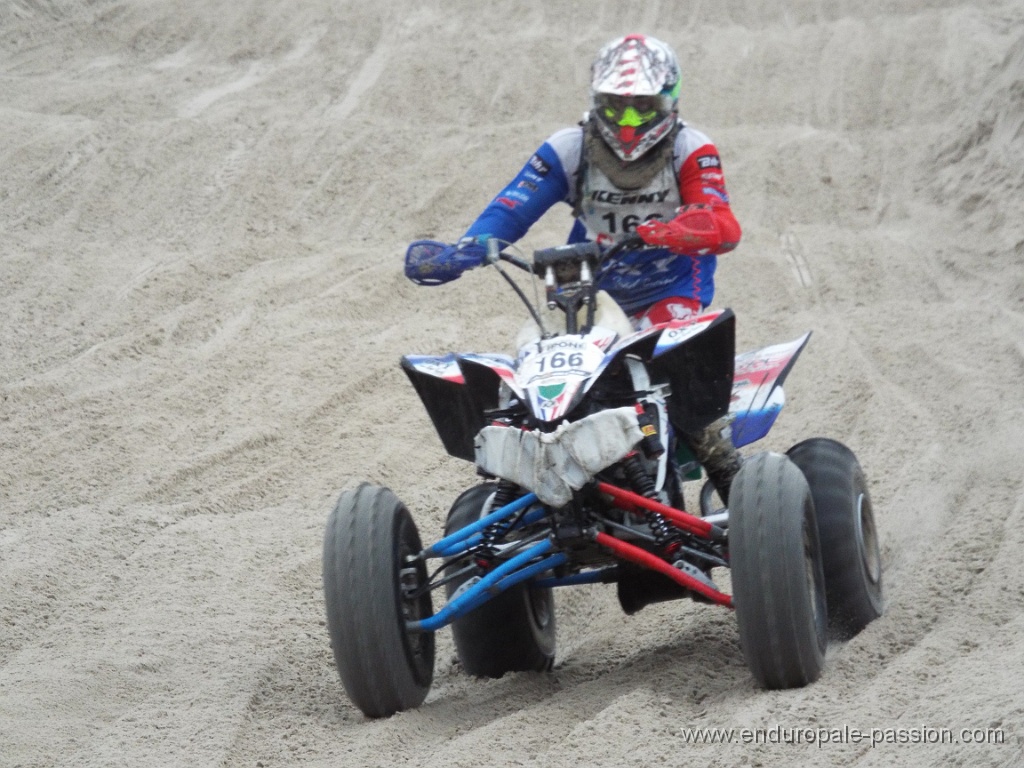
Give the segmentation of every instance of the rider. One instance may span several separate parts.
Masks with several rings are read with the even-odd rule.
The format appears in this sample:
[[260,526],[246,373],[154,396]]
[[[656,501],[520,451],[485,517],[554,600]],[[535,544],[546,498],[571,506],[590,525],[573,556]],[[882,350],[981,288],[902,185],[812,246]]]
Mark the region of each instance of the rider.
[[[552,134],[468,229],[464,237],[431,261],[430,284],[446,283],[486,260],[486,241],[493,237],[506,244],[519,240],[555,202],[570,204],[576,219],[568,240],[572,243],[589,240],[608,245],[634,232],[657,250],[631,251],[601,269],[597,283],[628,313],[637,329],[699,313],[712,302],[717,255],[734,249],[740,240],[741,230],[730,208],[719,153],[708,137],[679,119],[677,108],[681,82],[677,56],[666,43],[646,35],[633,34],[613,40],[601,49],[591,69],[591,108],[579,125]],[[701,432],[684,436],[724,499],[739,465],[726,424],[717,422]],[[406,271],[416,281],[417,273]]]

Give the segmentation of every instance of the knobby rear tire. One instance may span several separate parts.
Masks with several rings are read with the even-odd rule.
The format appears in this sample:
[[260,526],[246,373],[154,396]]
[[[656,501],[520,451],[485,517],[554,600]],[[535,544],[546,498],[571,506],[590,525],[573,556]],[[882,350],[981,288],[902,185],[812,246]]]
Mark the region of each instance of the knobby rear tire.
[[433,632],[411,633],[405,630],[405,620],[421,620],[433,614],[429,592],[412,601],[403,596],[402,570],[406,570],[406,584],[425,584],[426,578],[425,564],[405,565],[405,558],[422,550],[418,533],[409,511],[389,489],[364,483],[342,494],[328,519],[323,549],[323,581],[327,620],[332,649],[342,683],[350,699],[367,717],[383,717],[421,705],[432,683],[435,652]]
[[764,452],[746,460],[732,483],[730,494],[729,548],[734,600],[741,644],[747,664],[759,684],[772,690],[803,686],[816,680],[822,671],[827,643],[827,613],[821,556],[813,501],[808,483],[797,466],[784,455]]

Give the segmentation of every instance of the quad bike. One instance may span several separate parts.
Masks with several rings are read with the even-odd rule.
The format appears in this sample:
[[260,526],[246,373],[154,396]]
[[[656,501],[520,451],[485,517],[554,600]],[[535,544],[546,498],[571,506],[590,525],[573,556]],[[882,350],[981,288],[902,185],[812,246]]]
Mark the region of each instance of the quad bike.
[[[452,504],[441,540],[424,547],[408,509],[389,489],[365,483],[342,494],[328,520],[323,553],[323,580],[330,642],[345,691],[366,716],[381,717],[421,705],[432,683],[436,631],[451,624],[460,665],[473,676],[499,677],[510,671],[549,671],[555,655],[554,588],[593,583],[614,583],[622,609],[630,615],[649,604],[683,597],[735,609],[744,657],[758,684],[768,688],[800,687],[819,678],[829,637],[850,638],[882,612],[881,562],[869,491],[859,461],[846,446],[824,437],[804,440],[784,454],[763,452],[744,457],[726,495],[707,481],[698,495],[699,513],[687,512],[684,488],[704,476],[684,438],[714,424],[728,424],[736,449],[766,436],[785,401],[781,385],[810,336],[735,356],[735,314],[725,309],[634,331],[623,311],[595,287],[602,263],[643,244],[634,236],[605,251],[591,242],[536,251],[531,262],[490,245],[488,260],[515,290],[532,314],[514,357],[497,354],[407,355],[401,361],[448,454],[474,463],[483,481],[463,492]],[[543,278],[546,301],[534,306],[501,264],[507,263]],[[423,240],[410,246],[406,263],[429,265],[443,244]],[[732,595],[719,590],[712,577],[714,567],[731,570]],[[435,594],[443,589],[446,599],[435,613]]]

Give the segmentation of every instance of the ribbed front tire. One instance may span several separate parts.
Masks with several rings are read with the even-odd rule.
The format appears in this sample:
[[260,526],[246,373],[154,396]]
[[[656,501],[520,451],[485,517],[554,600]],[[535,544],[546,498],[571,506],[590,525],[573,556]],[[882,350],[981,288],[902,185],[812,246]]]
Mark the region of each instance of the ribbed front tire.
[[328,630],[337,667],[344,687],[350,699],[367,717],[383,717],[421,705],[432,683],[435,653],[434,634],[406,631],[406,621],[425,619],[433,614],[429,591],[418,597],[408,597],[409,591],[426,582],[427,574],[422,560],[409,565],[406,559],[422,550],[418,533],[409,511],[389,489],[365,483],[341,495],[327,522],[323,552],[323,580]]

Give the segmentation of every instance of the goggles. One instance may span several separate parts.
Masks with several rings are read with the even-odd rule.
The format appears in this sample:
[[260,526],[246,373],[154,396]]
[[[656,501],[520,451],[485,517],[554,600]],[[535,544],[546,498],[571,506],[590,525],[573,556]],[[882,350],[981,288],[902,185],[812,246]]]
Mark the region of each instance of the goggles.
[[629,96],[598,93],[595,98],[595,106],[602,118],[623,127],[639,127],[657,118],[667,115],[671,110],[671,98],[661,95]]

